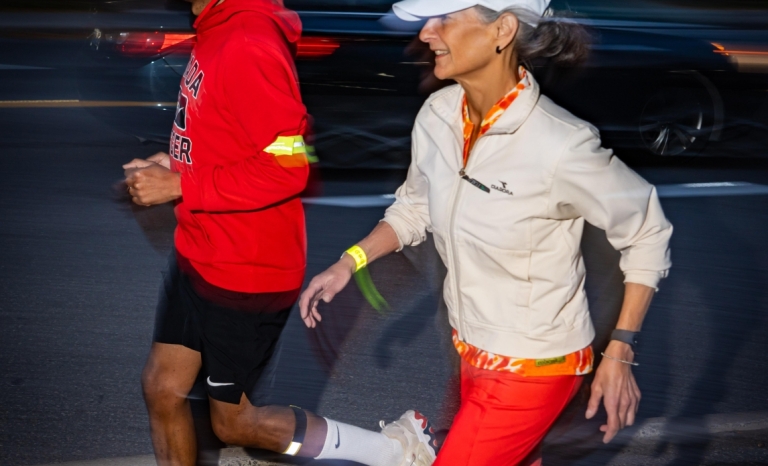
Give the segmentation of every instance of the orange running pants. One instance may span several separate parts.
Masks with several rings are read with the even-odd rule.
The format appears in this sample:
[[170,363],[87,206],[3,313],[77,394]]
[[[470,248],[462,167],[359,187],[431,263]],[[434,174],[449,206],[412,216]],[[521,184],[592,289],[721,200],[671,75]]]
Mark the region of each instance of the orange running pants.
[[524,377],[510,372],[491,371],[477,368],[462,360],[461,371],[461,404],[449,432],[433,466],[541,466],[540,444],[560,414],[575,395],[582,383],[583,376]]

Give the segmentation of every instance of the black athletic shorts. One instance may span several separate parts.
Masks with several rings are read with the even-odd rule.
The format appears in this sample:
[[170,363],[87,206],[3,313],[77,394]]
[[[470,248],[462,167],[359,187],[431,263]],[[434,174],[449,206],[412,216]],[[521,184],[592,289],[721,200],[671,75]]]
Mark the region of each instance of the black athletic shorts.
[[292,307],[299,295],[299,289],[285,292],[252,294],[235,292],[219,288],[206,282],[200,277],[183,257],[177,255],[174,250],[171,255],[161,288],[158,302],[153,341],[160,343],[182,345],[201,353],[207,391],[211,398],[228,403],[239,404],[243,392],[250,399],[251,394],[275,349],[276,344],[289,316]]

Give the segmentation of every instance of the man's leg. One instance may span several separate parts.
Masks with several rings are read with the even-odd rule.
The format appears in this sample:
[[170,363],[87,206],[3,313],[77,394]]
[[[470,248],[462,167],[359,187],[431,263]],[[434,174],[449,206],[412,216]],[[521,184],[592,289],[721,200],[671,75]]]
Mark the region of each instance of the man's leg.
[[[297,408],[275,406],[255,407],[249,398],[274,352],[277,342],[288,319],[299,290],[264,293],[239,293],[216,287],[192,272],[183,276],[179,286],[183,308],[189,310],[192,333],[199,337],[199,347],[206,374],[206,386],[210,401],[212,426],[216,435],[227,444],[266,449],[280,453],[327,459],[347,459],[372,466],[429,465],[435,452],[428,454],[429,424],[423,416],[406,415],[379,433],[325,419]],[[417,463],[404,461],[406,456],[410,458],[420,453],[427,458]],[[192,339],[184,339],[185,345]]]
[[[238,405],[222,402],[211,398],[211,418],[215,434],[223,441],[228,444],[259,448],[277,452],[285,452],[293,438],[296,424],[294,412],[291,407],[275,406],[253,407],[243,393],[241,401]],[[306,411],[307,417],[307,427],[303,445],[299,453],[300,456],[314,457],[320,454],[327,434],[326,423],[324,419]]]
[[[403,464],[430,465],[434,458],[434,450],[430,452],[426,449],[427,438],[431,438],[430,427],[426,419],[417,413],[409,412],[382,432],[375,432],[325,419],[305,411],[307,420],[304,442],[296,455],[321,459],[340,459],[353,461],[370,466],[397,466]],[[211,416],[215,433],[225,443],[270,450],[277,452],[285,452],[294,438],[297,423],[293,408],[276,406],[253,407],[243,393],[239,405],[211,399]],[[408,418],[413,420],[412,424],[408,422]]]
[[180,345],[159,343],[155,342],[152,346],[149,357],[142,374],[142,385],[145,402],[149,413],[151,436],[158,466],[192,466],[196,464],[197,453],[194,426],[188,396],[201,367],[201,353]]

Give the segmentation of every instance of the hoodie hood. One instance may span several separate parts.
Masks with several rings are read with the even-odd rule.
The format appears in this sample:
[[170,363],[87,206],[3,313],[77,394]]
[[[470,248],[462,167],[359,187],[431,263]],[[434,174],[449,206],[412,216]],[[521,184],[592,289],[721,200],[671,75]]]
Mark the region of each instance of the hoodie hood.
[[211,0],[195,21],[193,26],[199,34],[203,33],[220,25],[235,15],[242,12],[257,12],[268,16],[280,27],[288,42],[294,44],[299,40],[301,33],[301,22],[297,13],[284,7],[283,0],[225,0],[221,3],[217,0]]

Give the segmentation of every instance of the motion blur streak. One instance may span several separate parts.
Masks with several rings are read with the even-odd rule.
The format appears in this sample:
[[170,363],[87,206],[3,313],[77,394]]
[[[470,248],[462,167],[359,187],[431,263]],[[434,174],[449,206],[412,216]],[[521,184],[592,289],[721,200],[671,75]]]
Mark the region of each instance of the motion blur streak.
[[[183,49],[184,53],[191,53],[194,42],[194,34],[185,34],[157,32],[122,32],[118,34],[105,34],[104,39],[109,43],[113,43],[117,52],[126,56],[135,57],[152,57],[162,53],[167,49],[177,45],[182,48],[180,44],[184,45]],[[95,34],[99,35],[100,31]]]
[[81,108],[108,107],[172,107],[176,106],[176,102],[151,102],[129,101],[91,101],[69,100],[12,100],[8,101],[0,101],[0,108],[70,108],[74,107]]
[[737,49],[731,49],[719,43],[712,43],[716,48],[715,53],[728,57],[730,61],[734,64],[739,72],[756,73],[768,73],[768,50],[764,49],[752,49],[742,46]]
[[180,43],[194,38],[196,36],[193,34],[177,34],[169,33],[165,35],[161,49],[165,49],[173,46]]
[[[191,33],[136,32],[123,32],[116,34],[105,34],[104,40],[115,44],[115,50],[124,55],[134,57],[153,57],[165,53],[168,49],[175,47],[174,51],[178,53],[190,53],[194,44],[196,35]],[[335,52],[340,46],[339,42],[333,38],[305,36],[299,39],[297,46],[297,58],[320,58],[329,56]]]
[[334,51],[340,47],[339,43],[333,39],[316,37],[302,37],[297,44],[297,58],[317,58],[331,55]]

